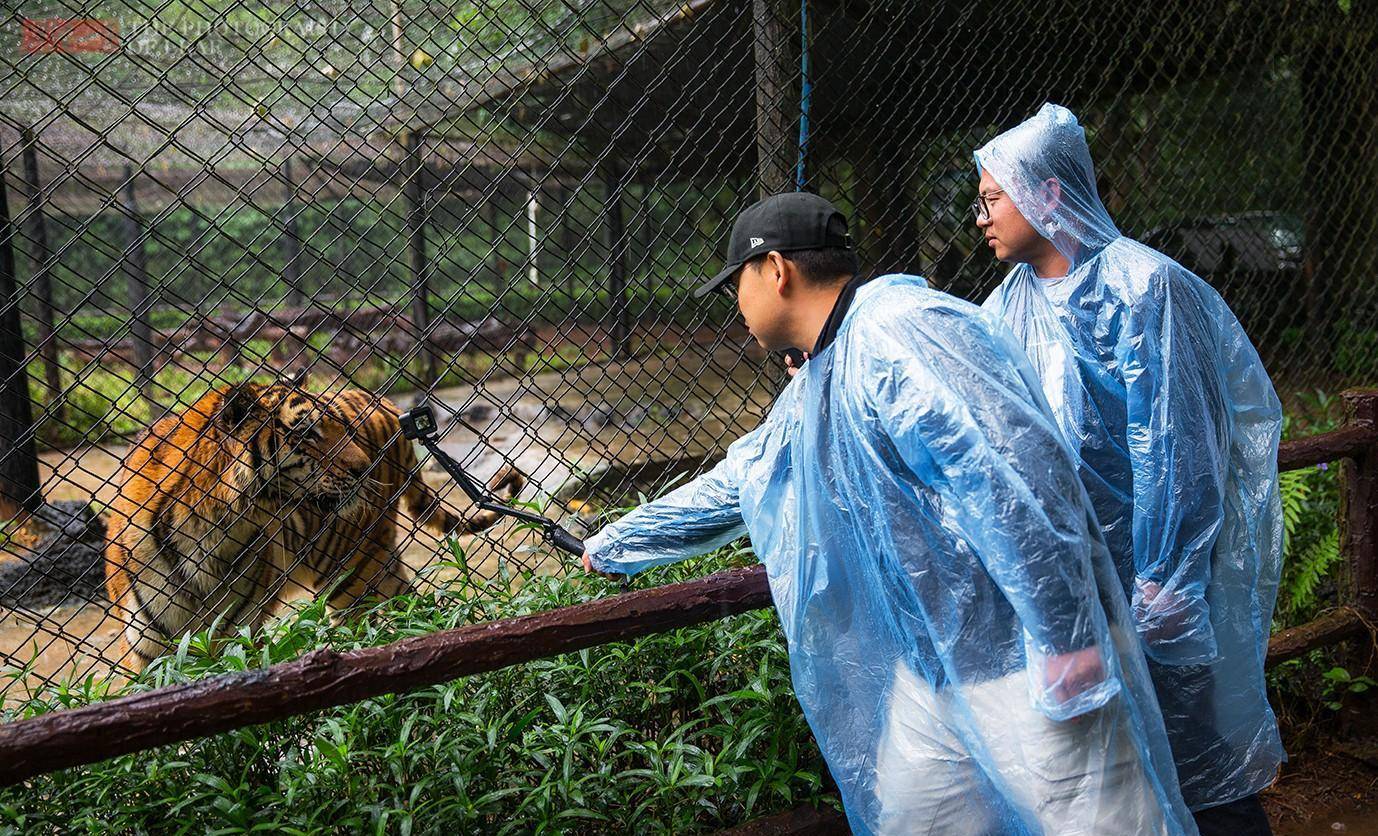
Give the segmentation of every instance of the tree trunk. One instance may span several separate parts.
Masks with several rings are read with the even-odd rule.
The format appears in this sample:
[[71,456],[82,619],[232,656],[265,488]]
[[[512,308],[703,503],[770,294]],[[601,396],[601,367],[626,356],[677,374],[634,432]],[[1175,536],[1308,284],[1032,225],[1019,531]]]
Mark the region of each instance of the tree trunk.
[[34,292],[37,304],[36,319],[37,330],[36,339],[38,352],[43,362],[47,407],[50,414],[63,422],[65,413],[62,397],[58,347],[55,330],[55,319],[51,273],[52,254],[48,236],[36,150],[36,140],[31,128],[26,126],[22,131],[24,178],[30,210],[28,220]]
[[412,285],[412,319],[419,336],[426,386],[434,385],[439,379],[438,360],[429,342],[430,330],[429,294],[426,257],[426,210],[419,134],[408,130],[406,138],[408,164],[407,197],[407,224],[409,232],[409,250]]
[[609,282],[610,304],[613,329],[613,356],[617,359],[629,359],[632,355],[629,315],[626,294],[626,233],[621,205],[622,191],[622,175],[620,163],[613,158],[604,163],[604,175],[606,194],[605,214],[610,258],[609,269]]
[[786,42],[789,35],[782,18],[781,5],[777,0],[752,0],[755,74],[757,178],[759,196],[764,197],[789,190],[791,183],[791,164],[795,148],[785,118],[785,102],[794,100],[787,84],[792,75],[791,58]]
[[1301,58],[1301,83],[1303,156],[1308,189],[1303,270],[1305,293],[1304,305],[1308,342],[1317,348],[1306,360],[1323,361],[1334,357],[1338,339],[1344,339],[1349,327],[1371,327],[1374,314],[1373,282],[1378,273],[1378,206],[1372,196],[1378,192],[1378,40],[1374,36],[1374,11],[1356,5],[1343,26],[1324,27]]
[[0,304],[4,304],[0,311],[0,511],[7,520],[36,511],[42,501],[27,371],[13,248],[14,230],[10,217],[5,179],[6,162],[0,157]]

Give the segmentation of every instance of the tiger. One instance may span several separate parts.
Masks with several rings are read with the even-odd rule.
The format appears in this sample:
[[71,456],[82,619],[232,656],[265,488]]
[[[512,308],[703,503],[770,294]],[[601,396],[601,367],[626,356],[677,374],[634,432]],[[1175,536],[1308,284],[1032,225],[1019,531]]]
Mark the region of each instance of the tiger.
[[[218,636],[246,627],[257,629],[279,608],[285,587],[296,584],[317,595],[329,588],[328,604],[337,610],[348,610],[368,596],[392,597],[414,589],[398,549],[399,504],[404,503],[413,520],[440,535],[477,533],[498,522],[499,514],[488,510],[466,517],[451,512],[421,477],[413,444],[401,436],[397,408],[389,401],[361,390],[315,395],[291,380],[271,384],[247,383],[214,388],[186,409],[157,421],[133,446],[121,464],[118,495],[110,507],[105,562],[106,587],[115,617],[123,624],[120,649],[123,663],[136,672],[166,652],[180,635],[214,627]],[[525,485],[516,468],[504,467],[488,485],[508,501]]]

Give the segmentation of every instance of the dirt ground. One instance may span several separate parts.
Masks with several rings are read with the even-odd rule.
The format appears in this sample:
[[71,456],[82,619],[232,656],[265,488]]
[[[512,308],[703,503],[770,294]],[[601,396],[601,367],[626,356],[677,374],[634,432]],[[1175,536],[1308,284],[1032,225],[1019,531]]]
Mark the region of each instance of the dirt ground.
[[[625,364],[607,364],[580,369],[576,386],[568,372],[539,372],[527,378],[488,381],[479,391],[466,386],[431,393],[444,425],[447,415],[463,417],[446,432],[441,445],[468,467],[475,478],[483,481],[508,461],[529,477],[522,501],[553,495],[571,480],[578,481],[602,466],[634,466],[656,449],[655,456],[669,460],[706,454],[720,437],[740,434],[739,419],[765,403],[758,372],[744,364],[718,366],[733,369],[731,378],[699,373],[691,384],[684,375],[670,376],[677,359],[656,355]],[[103,600],[86,604],[42,609],[0,609],[0,671],[32,665],[24,680],[33,683],[59,674],[78,675],[111,671],[121,627]],[[117,494],[116,476],[127,446],[112,443],[42,453],[39,474],[47,501],[74,499],[108,505]],[[558,567],[534,533],[505,520],[489,532],[461,540],[471,573],[496,578],[502,554],[540,572]],[[404,559],[415,571],[452,558],[436,537],[409,525],[401,532]],[[460,514],[470,510],[468,501],[443,472],[431,467],[424,475]],[[456,565],[422,573],[416,585],[421,588],[450,581],[462,572]],[[10,703],[23,691],[0,678],[0,695]],[[411,401],[405,396],[394,399],[405,408]],[[549,392],[560,392],[563,400],[553,401]]]
[[[113,673],[122,623],[110,614],[107,600],[32,610],[0,609],[0,668],[29,665],[29,682],[45,679]],[[113,445],[44,453],[40,461],[41,474],[47,500],[80,499],[109,502],[117,492],[113,481],[126,448]],[[414,572],[433,563],[444,548],[437,538],[422,529],[406,528],[399,535],[406,544],[402,555]],[[498,575],[498,552],[494,541],[481,536],[461,538],[473,571],[487,578]],[[513,531],[505,525],[504,546],[534,559],[540,556],[532,547],[530,532]],[[459,574],[459,568],[447,568],[423,574],[417,585],[422,588],[449,581]],[[7,688],[7,682],[0,681],[6,705],[23,698],[23,687]],[[442,487],[448,479],[444,474],[427,472],[424,477],[436,487]],[[1,551],[0,559],[16,559]]]
[[1352,742],[1326,741],[1309,750],[1294,754],[1276,783],[1262,794],[1263,803],[1274,826],[1276,836],[1310,836],[1314,834],[1345,834],[1349,836],[1378,836],[1378,759],[1368,756],[1378,752],[1378,745],[1357,746]]
[[[740,434],[733,423],[760,384],[748,365],[736,370],[744,379],[722,379],[723,391],[707,402],[694,403],[655,383],[674,358],[649,357],[626,366],[604,365],[580,370],[580,386],[567,388],[570,398],[553,411],[544,392],[557,391],[568,375],[546,372],[526,380],[496,380],[475,391],[467,386],[433,393],[433,400],[444,409],[468,409],[467,418],[446,432],[442,445],[481,482],[509,460],[529,478],[522,501],[552,494],[569,480],[605,464],[635,464],[627,456],[647,456],[649,438],[667,447],[667,457],[703,454],[720,434]],[[0,671],[31,666],[24,680],[32,684],[59,674],[78,676],[111,671],[121,628],[104,599],[84,605],[12,610],[0,606]],[[128,446],[107,444],[41,453],[40,476],[46,500],[94,500],[97,505],[109,504],[117,494],[116,475]],[[505,554],[533,570],[549,570],[558,566],[537,543],[537,534],[505,520],[487,532],[461,539],[470,573],[495,578]],[[409,525],[401,533],[403,558],[413,570],[424,570],[415,584],[422,589],[460,577],[460,566],[428,567],[453,558],[435,536]],[[423,475],[461,515],[470,510],[470,503],[443,472],[431,468]],[[647,404],[676,405],[666,426],[618,423]],[[4,701],[13,702],[25,689],[0,680]],[[407,406],[409,397],[396,399]]]

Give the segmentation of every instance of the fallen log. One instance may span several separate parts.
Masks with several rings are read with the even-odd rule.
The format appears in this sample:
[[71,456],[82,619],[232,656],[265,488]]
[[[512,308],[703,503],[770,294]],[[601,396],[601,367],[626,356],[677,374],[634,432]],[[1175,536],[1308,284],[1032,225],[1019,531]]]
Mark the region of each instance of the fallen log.
[[1265,664],[1272,666],[1301,656],[1313,649],[1330,645],[1345,639],[1365,634],[1369,631],[1358,612],[1348,607],[1342,607],[1305,624],[1282,631],[1272,636],[1269,642]]

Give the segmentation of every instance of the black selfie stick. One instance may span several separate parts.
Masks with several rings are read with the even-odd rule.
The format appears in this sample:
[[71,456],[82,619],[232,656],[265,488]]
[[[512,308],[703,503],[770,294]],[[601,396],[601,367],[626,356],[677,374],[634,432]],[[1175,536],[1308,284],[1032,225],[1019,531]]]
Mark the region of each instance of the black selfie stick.
[[[399,417],[404,437],[421,443],[440,463],[444,469],[479,508],[532,523],[538,526],[548,544],[577,557],[582,557],[585,551],[583,542],[549,518],[502,503],[470,477],[453,458],[438,446],[438,429],[433,409],[428,405],[421,405],[405,412]],[[622,584],[624,589],[629,586],[629,579],[623,577]]]

